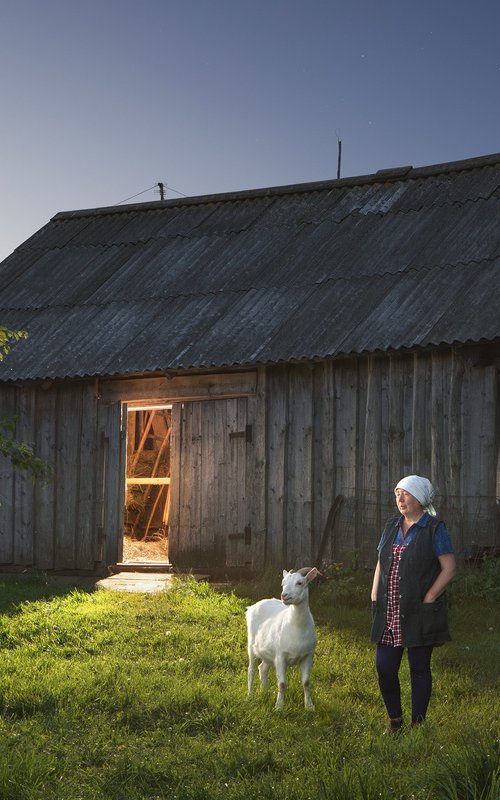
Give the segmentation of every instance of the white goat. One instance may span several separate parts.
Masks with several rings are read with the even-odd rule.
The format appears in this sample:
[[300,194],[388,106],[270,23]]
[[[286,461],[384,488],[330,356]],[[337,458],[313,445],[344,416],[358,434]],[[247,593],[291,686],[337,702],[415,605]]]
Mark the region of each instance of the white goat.
[[308,585],[318,574],[317,568],[303,568],[297,571],[283,571],[281,600],[274,598],[261,600],[246,609],[249,663],[248,672],[248,694],[251,694],[256,662],[260,659],[259,669],[260,679],[264,689],[268,688],[268,673],[270,666],[274,666],[277,675],[278,693],[275,709],[283,708],[286,685],[286,670],[289,665],[300,664],[304,696],[305,708],[310,710],[314,708],[311,700],[309,680],[316,643],[315,624],[309,608],[308,598],[309,596]]

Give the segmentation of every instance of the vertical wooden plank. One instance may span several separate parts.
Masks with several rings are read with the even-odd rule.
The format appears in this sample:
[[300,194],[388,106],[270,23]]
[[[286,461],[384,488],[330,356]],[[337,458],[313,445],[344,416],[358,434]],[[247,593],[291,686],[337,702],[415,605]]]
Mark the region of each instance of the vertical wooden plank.
[[378,360],[378,365],[381,373],[380,379],[380,467],[377,500],[380,513],[377,521],[378,529],[371,532],[372,538],[369,545],[369,551],[374,564],[376,560],[376,545],[378,544],[379,536],[386,521],[393,512],[394,508],[392,477],[390,473],[389,460],[390,412],[390,391],[389,360],[386,356]]
[[222,569],[226,564],[226,548],[229,525],[228,496],[228,487],[225,478],[227,474],[227,466],[229,455],[229,431],[227,416],[227,402],[223,400],[213,401],[215,405],[214,448],[215,476],[215,514],[216,518],[215,541],[215,547],[212,557],[213,565]]
[[102,425],[102,416],[98,405],[98,414],[96,436],[96,451],[94,483],[94,498],[95,496],[93,519],[95,532],[94,561],[102,567],[105,565],[104,532],[105,479],[107,466],[107,444]]
[[201,402],[194,402],[191,409],[192,417],[192,492],[190,500],[190,526],[189,539],[191,543],[191,549],[196,554],[194,563],[198,566],[203,565],[203,558],[200,535],[202,518],[202,512],[200,500],[201,492],[201,469],[203,446],[201,427]]
[[449,428],[449,404],[448,393],[449,357],[439,351],[434,351],[431,356],[432,379],[431,390],[431,433],[432,437],[431,474],[427,476],[432,481],[437,493],[437,507],[440,515],[447,519],[453,514],[453,503],[450,491],[449,480],[450,471],[449,464],[448,434]]
[[126,491],[127,459],[126,449],[127,445],[127,433],[128,413],[127,404],[122,402],[121,407],[120,430],[119,476],[118,509],[117,552],[117,559],[120,563],[123,559],[124,536],[125,530],[125,513]]
[[[22,470],[16,470],[15,481],[14,499],[16,510],[16,521],[14,545],[14,563],[21,565],[33,565],[34,555],[34,538],[35,520],[34,497],[34,483],[30,473]],[[33,444],[36,438],[35,427],[35,388],[24,388],[19,390],[18,397],[18,419],[16,429],[16,438],[21,442]]]
[[191,403],[183,403],[181,407],[181,424],[180,428],[182,435],[180,446],[180,463],[179,480],[180,484],[179,493],[179,530],[177,559],[176,564],[180,566],[186,566],[186,558],[189,565],[189,548],[188,533],[190,529],[190,519],[188,518],[189,508],[188,506],[191,489],[192,476],[191,473],[191,455],[192,451],[191,442],[191,426],[192,420],[191,407]]
[[[245,433],[245,437],[240,435],[237,439],[233,439],[233,443],[236,447],[235,471],[237,476],[235,502],[236,500],[236,509],[235,532],[239,534],[244,533],[246,526],[250,524],[248,510],[247,485],[247,449],[253,445],[246,442],[246,428],[248,420],[247,398],[239,398],[237,402],[237,418],[236,425],[238,433]],[[236,540],[237,544],[237,565],[249,569],[252,565],[251,536],[248,540],[240,538]]]
[[253,569],[261,571],[265,568],[265,559],[267,535],[267,509],[266,505],[267,497],[266,485],[267,475],[266,409],[267,391],[267,368],[260,367],[257,374],[257,395],[247,399],[247,421],[252,427],[252,442],[247,444],[246,451],[246,491],[248,520],[251,526],[251,560]]
[[78,569],[89,570],[94,569],[96,538],[97,534],[93,512],[94,502],[96,458],[97,402],[95,389],[92,383],[88,383],[81,386],[82,400],[82,410],[80,424],[78,447],[75,460],[78,471],[78,482],[76,502],[76,525],[75,530],[76,544],[75,564]]
[[216,501],[218,489],[216,479],[215,450],[215,402],[205,402],[200,404],[201,416],[202,454],[200,485],[201,500],[200,505],[200,533],[201,551],[205,554],[208,562],[213,561],[216,543],[216,533],[218,525]]
[[466,520],[466,535],[462,545],[467,551],[476,546],[480,547],[500,543],[497,522],[496,489],[498,446],[496,429],[497,387],[496,369],[494,366],[476,367],[471,366],[468,371],[466,385],[466,398],[467,406],[470,411],[467,420],[467,426],[464,432],[464,468],[463,472],[464,500],[464,513]]
[[182,403],[172,403],[171,462],[170,504],[169,527],[169,542],[168,546],[169,558],[170,563],[175,564],[178,562],[180,550],[180,537],[179,533],[180,525],[180,502],[181,480],[181,447],[183,434],[182,431]]
[[338,534],[336,540],[336,555],[341,558],[353,551],[355,539],[355,524],[357,497],[356,492],[357,426],[358,413],[357,374],[356,361],[339,362],[334,372],[335,390],[335,479],[336,493],[341,494],[346,498],[341,509],[337,528]]
[[75,535],[77,525],[78,465],[78,449],[82,410],[80,392],[69,384],[59,387],[57,402],[56,454],[55,465],[55,508],[54,565],[56,570],[74,569],[76,564],[75,559],[76,548]]
[[[126,475],[126,444],[127,408],[126,404],[118,402],[114,411],[111,421],[110,436],[116,445],[116,454],[113,461],[113,479],[110,483],[110,501],[115,507],[115,520],[111,535],[106,539],[111,548],[109,555],[111,564],[122,560],[123,554],[124,521],[125,511]],[[115,455],[115,449],[111,448],[110,454]]]
[[431,436],[432,427],[431,422],[431,387],[432,383],[430,354],[426,352],[416,352],[413,356],[413,390],[412,413],[412,463],[414,473],[425,476],[431,476],[431,453],[432,449]]
[[226,400],[226,429],[224,433],[226,440],[227,464],[227,470],[225,470],[226,494],[226,529],[223,535],[227,545],[227,535],[238,532],[238,524],[239,520],[238,515],[239,508],[238,501],[238,483],[242,476],[239,473],[239,459],[242,440],[230,435],[239,432],[238,405],[238,400],[234,399]]
[[201,423],[201,411],[202,405],[199,401],[193,404],[193,424],[192,428],[193,432],[193,437],[192,444],[194,453],[192,462],[193,470],[193,492],[191,500],[191,526],[190,539],[193,544],[194,551],[198,554],[196,564],[203,565],[203,557],[201,537],[202,511],[200,497],[201,499],[201,472],[203,449],[203,443]]
[[196,488],[195,484],[196,468],[193,464],[194,458],[194,445],[199,432],[194,428],[193,419],[193,403],[183,403],[182,410],[182,432],[181,455],[180,490],[179,539],[178,563],[182,566],[197,565],[198,551],[192,537],[194,524],[196,517],[196,508],[193,508],[193,498]]
[[368,379],[367,360],[359,357],[356,364],[357,370],[356,407],[357,411],[356,424],[357,435],[356,440],[355,471],[356,500],[354,514],[354,538],[353,545],[355,564],[359,564],[360,550],[360,542],[363,535],[363,522],[368,513],[367,505],[368,501],[365,491],[364,474],[364,463],[363,459],[365,454],[364,446],[365,436],[366,415],[367,411],[366,404],[368,389]]
[[34,566],[39,569],[48,570],[54,569],[55,558],[54,543],[55,518],[56,474],[55,456],[56,450],[57,389],[53,386],[48,389],[38,388],[36,404],[36,417],[37,421],[36,440],[36,454],[53,468],[53,478],[46,483],[36,482],[35,487],[35,497],[36,515],[34,545]]
[[463,550],[464,532],[464,521],[462,497],[462,484],[464,460],[463,435],[462,427],[463,419],[462,411],[464,378],[465,374],[465,362],[461,352],[455,348],[451,351],[449,359],[450,383],[448,402],[449,406],[448,413],[449,422],[448,433],[448,461],[449,467],[447,523],[452,534],[454,546],[457,550]]
[[460,496],[460,510],[461,524],[455,527],[452,520],[446,520],[449,526],[453,544],[456,551],[468,556],[472,554],[471,548],[474,544],[475,534],[476,503],[474,495],[477,488],[472,482],[472,477],[476,472],[477,446],[477,430],[475,430],[476,415],[472,405],[474,390],[471,379],[472,373],[471,365],[467,362],[462,388],[461,430],[463,467],[461,473]]
[[372,541],[381,529],[380,484],[382,410],[381,409],[381,393],[380,360],[370,356],[360,364],[360,379],[358,383],[360,414],[362,418],[359,427],[359,437],[361,450],[360,457],[361,462],[359,471],[360,483],[357,494],[361,502],[357,522],[358,527],[355,547],[359,552],[360,562],[368,566],[373,559]]
[[432,442],[431,465],[432,479],[436,485],[442,486],[442,481],[444,477],[446,443],[444,434],[445,422],[445,392],[443,370],[442,355],[438,352],[433,352],[431,356],[432,377],[431,384],[431,422]]
[[202,522],[201,503],[201,469],[203,449],[201,423],[201,402],[190,402],[183,405],[183,429],[181,477],[181,509],[179,534],[180,540],[180,550],[182,554],[182,566],[202,567],[201,538],[201,526]]
[[245,529],[249,523],[247,488],[247,448],[252,445],[246,442],[247,408],[247,398],[241,398],[227,401],[227,415],[229,440],[228,446],[227,478],[229,523],[228,534],[226,538],[226,563],[228,567],[250,568],[252,564],[252,554],[251,537],[247,539],[244,535]]
[[106,565],[115,564],[120,558],[123,534],[124,507],[121,500],[124,496],[125,469],[124,450],[126,446],[126,430],[122,426],[127,424],[122,417],[122,406],[120,401],[106,406],[101,402],[98,406],[98,444],[103,465],[103,481],[102,485],[103,497],[102,519],[103,527],[103,560]]
[[251,520],[248,508],[249,504],[249,493],[250,477],[247,471],[254,465],[248,457],[248,450],[253,447],[253,430],[252,434],[252,441],[247,442],[248,408],[248,398],[238,398],[238,430],[245,433],[244,437],[238,439],[238,473],[239,477],[237,503],[238,501],[238,533],[244,532],[250,524],[250,535],[244,539],[239,539],[240,562],[246,568],[251,568],[253,563],[252,555],[253,551],[251,529]]
[[[237,431],[242,433],[245,432],[245,436],[240,437],[236,440],[238,444],[237,453],[237,467],[236,472],[238,477],[236,497],[237,509],[237,532],[244,531],[245,527],[249,522],[247,508],[248,504],[246,491],[247,487],[247,446],[246,435],[248,419],[247,398],[239,398],[237,401]],[[249,561],[249,556],[250,550],[248,545],[244,545],[245,556],[243,564],[251,567],[251,558]]]
[[414,382],[413,365],[413,354],[401,356],[402,404],[403,452],[402,474],[399,477],[410,474],[415,474],[416,470],[413,461],[413,415],[414,395],[413,386]]
[[390,482],[391,488],[396,485],[397,481],[405,475],[404,466],[404,438],[405,434],[404,427],[404,405],[403,392],[404,380],[402,359],[398,356],[390,356],[389,361],[389,413],[390,417],[388,459]]
[[[0,564],[12,564],[14,560],[14,540],[16,520],[14,496],[14,471],[10,459],[0,456]],[[16,415],[16,387],[0,386],[1,415],[9,419]]]
[[97,544],[95,554],[95,560],[104,566],[108,563],[107,528],[108,508],[107,510],[108,496],[109,441],[107,415],[108,417],[108,406],[99,401],[98,406],[98,418],[96,442],[98,450],[98,467],[96,471],[96,511],[97,533]]
[[[332,362],[324,362],[314,368],[313,377],[314,384],[313,407],[313,529],[312,541],[313,555],[317,555],[328,515],[335,496],[334,475],[334,451],[333,447],[334,429],[334,391]],[[325,557],[327,561],[333,560],[333,542],[331,538]]]
[[289,392],[289,419],[287,461],[287,524],[286,531],[287,543],[286,548],[288,566],[294,568],[310,565],[314,556],[312,549],[312,467],[313,411],[312,372],[310,367],[294,366],[290,369]]
[[268,486],[267,493],[267,525],[266,564],[285,567],[286,554],[285,546],[286,510],[287,487],[285,478],[288,414],[288,372],[287,367],[276,367],[269,370],[267,377],[267,401],[266,405],[267,427]]

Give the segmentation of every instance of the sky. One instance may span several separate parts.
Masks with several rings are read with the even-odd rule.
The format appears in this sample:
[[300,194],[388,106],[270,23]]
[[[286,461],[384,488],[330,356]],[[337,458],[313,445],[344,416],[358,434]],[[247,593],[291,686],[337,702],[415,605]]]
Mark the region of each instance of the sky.
[[61,211],[160,200],[157,182],[166,184],[166,199],[332,179],[337,175],[338,140],[342,142],[341,177],[362,175],[397,166],[423,166],[500,152],[500,1],[494,0],[109,0],[0,0],[0,260]]

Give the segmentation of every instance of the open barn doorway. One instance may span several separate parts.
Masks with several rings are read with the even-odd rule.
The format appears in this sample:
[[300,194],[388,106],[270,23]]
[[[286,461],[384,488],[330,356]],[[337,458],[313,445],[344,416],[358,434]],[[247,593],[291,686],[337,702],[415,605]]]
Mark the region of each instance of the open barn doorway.
[[170,502],[172,417],[172,405],[140,406],[136,404],[127,410],[127,442],[125,507],[123,553],[123,562],[140,564],[169,563],[168,553]]

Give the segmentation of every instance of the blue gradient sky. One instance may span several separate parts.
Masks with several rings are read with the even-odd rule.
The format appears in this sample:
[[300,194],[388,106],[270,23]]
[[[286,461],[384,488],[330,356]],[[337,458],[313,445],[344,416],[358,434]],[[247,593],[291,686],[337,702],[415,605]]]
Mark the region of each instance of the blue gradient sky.
[[[343,143],[342,177],[358,175],[400,165],[418,166],[500,152],[500,0],[229,0],[0,0],[0,172],[1,183],[0,259],[4,257],[60,210],[114,205],[162,181],[170,187],[166,197],[202,194],[335,178],[338,135]],[[153,189],[134,198],[134,202],[160,199]]]

